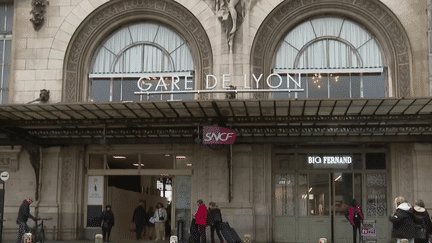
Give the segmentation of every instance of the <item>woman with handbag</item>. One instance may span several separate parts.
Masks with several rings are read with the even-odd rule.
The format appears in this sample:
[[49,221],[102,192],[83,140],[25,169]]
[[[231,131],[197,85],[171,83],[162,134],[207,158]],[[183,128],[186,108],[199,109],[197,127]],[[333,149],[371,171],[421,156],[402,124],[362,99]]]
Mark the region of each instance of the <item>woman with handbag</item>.
[[165,222],[167,218],[167,213],[162,203],[160,202],[159,202],[156,207],[156,210],[153,217],[155,225],[156,234],[156,238],[155,241],[159,241],[161,238],[164,242],[165,238]]
[[104,241],[109,242],[109,239],[112,227],[114,226],[114,215],[111,210],[111,206],[110,205],[106,205],[106,210],[103,212],[102,217],[102,227],[103,237]]
[[417,235],[415,238],[414,242],[417,243],[428,243],[430,234],[432,230],[432,223],[429,215],[425,207],[423,200],[417,200],[414,205],[413,210],[414,217],[416,226],[417,228]]

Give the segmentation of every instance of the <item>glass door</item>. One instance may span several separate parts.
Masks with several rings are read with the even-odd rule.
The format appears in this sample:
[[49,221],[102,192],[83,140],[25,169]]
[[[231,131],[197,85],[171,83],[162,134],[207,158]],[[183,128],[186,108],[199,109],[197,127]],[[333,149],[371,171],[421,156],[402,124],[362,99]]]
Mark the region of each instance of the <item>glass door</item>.
[[360,173],[355,173],[333,172],[332,175],[332,192],[333,196],[332,205],[333,223],[332,221],[333,242],[352,242],[352,227],[346,218],[345,214],[348,208],[354,199],[356,199],[357,203],[362,204],[362,178]]

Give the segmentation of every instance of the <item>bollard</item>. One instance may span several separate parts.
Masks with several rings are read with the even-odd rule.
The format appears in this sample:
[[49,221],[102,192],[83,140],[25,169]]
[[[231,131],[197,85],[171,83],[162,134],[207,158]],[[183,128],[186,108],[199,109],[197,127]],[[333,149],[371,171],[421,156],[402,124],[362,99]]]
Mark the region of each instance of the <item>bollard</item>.
[[103,243],[103,235],[101,234],[96,234],[95,237],[95,243]]
[[409,243],[409,240],[407,239],[401,239],[400,243]]
[[176,236],[171,236],[170,239],[170,243],[178,243],[178,237]]
[[26,243],[31,243],[33,242],[33,238],[31,233],[25,233],[23,237],[23,242]]
[[328,242],[326,238],[320,238],[319,241],[319,243],[327,243]]

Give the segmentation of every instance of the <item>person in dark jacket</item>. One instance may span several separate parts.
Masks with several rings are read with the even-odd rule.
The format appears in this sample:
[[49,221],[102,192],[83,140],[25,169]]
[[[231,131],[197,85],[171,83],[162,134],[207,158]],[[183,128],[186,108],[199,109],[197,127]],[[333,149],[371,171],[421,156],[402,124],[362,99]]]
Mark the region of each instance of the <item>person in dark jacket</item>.
[[413,210],[415,221],[417,228],[417,235],[415,238],[415,243],[428,243],[428,240],[430,235],[432,231],[432,223],[429,215],[425,207],[423,200],[422,201],[421,199],[416,201],[414,205]]
[[18,238],[17,243],[22,243],[23,239],[22,238],[24,234],[29,232],[29,228],[27,225],[28,218],[30,218],[34,220],[34,221],[38,221],[35,217],[30,214],[30,204],[34,201],[31,199],[25,199],[20,206],[17,219],[16,222],[17,223],[19,228],[18,233]]
[[200,236],[200,243],[206,243],[206,235],[205,230],[207,222],[207,208],[202,200],[197,200],[198,208],[196,215],[195,213],[196,224],[198,225],[198,229]]
[[220,230],[221,230],[220,225],[222,221],[222,217],[220,209],[218,207],[215,202],[210,202],[209,205],[210,206],[208,210],[207,219],[208,225],[210,225],[211,233],[211,243],[215,243],[214,238],[214,234],[216,230],[216,232],[218,237],[220,241],[220,243],[223,243],[223,239],[221,235]]
[[103,237],[104,241],[109,242],[109,239],[112,227],[114,226],[114,215],[111,210],[111,206],[110,205],[106,205],[106,209],[102,214],[102,227]]
[[400,196],[396,198],[394,203],[396,210],[393,215],[389,216],[389,220],[393,223],[392,233],[392,237],[397,238],[397,243],[401,243],[401,239],[408,239],[410,243],[414,243],[414,238],[416,237],[417,233],[416,227],[414,219],[414,215],[410,206],[403,197]]
[[363,213],[361,209],[361,205],[357,204],[357,202],[354,198],[353,200],[350,206],[349,206],[345,215],[350,224],[352,225],[353,229],[353,243],[356,243],[357,231],[359,235],[359,240],[360,242],[361,235],[361,231],[360,233],[361,228],[361,224],[364,220],[364,218]]
[[136,240],[140,240],[142,238],[142,234],[144,227],[146,223],[145,221],[147,217],[146,214],[146,210],[144,207],[144,202],[140,201],[138,206],[134,211],[132,222],[135,224],[136,228]]

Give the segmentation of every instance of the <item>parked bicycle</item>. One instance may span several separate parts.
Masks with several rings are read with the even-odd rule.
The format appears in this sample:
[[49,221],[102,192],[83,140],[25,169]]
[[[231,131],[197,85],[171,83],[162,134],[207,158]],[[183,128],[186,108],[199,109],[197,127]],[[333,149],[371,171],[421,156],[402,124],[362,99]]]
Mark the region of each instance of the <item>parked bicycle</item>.
[[[54,218],[38,218],[36,225],[35,227],[30,230],[30,233],[32,233],[34,243],[44,243],[45,239],[44,225],[44,221],[47,220],[51,220]],[[40,223],[37,222],[39,222],[40,220]]]

